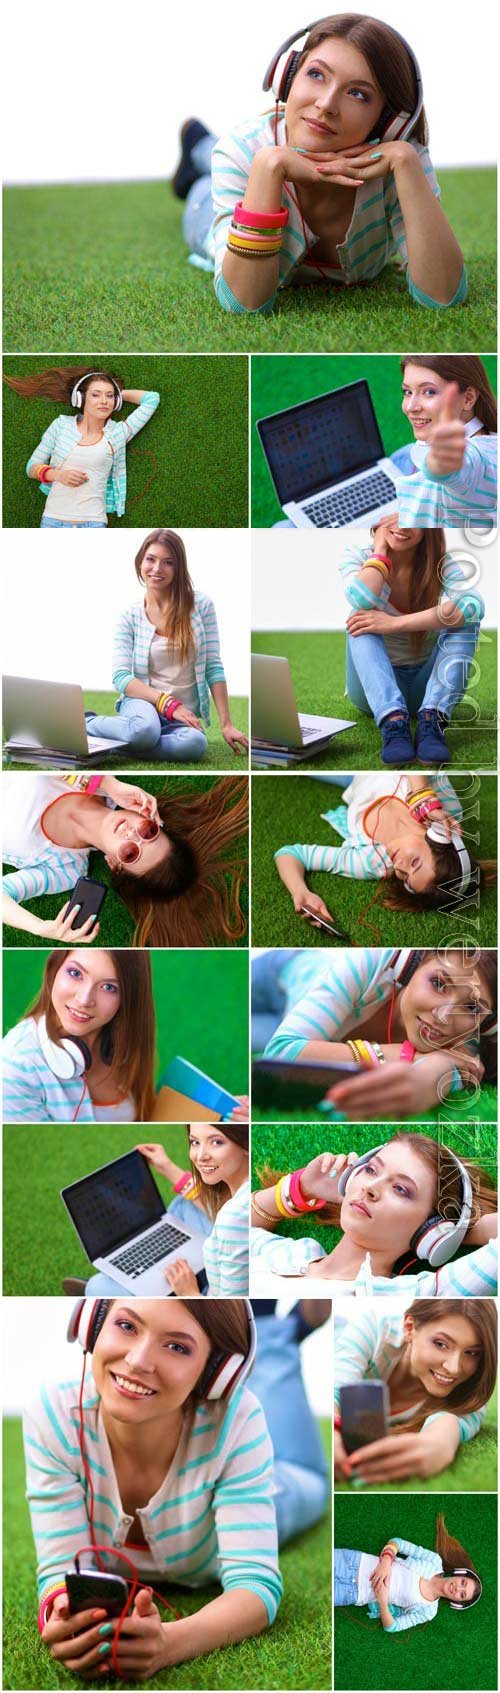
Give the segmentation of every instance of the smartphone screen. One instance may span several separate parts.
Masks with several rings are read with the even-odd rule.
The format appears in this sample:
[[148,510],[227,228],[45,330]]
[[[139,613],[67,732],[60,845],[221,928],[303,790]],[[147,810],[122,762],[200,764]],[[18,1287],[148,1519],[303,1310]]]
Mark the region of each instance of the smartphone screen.
[[389,1392],[387,1384],[381,1381],[364,1381],[342,1386],[340,1390],[340,1410],[342,1422],[341,1433],[344,1446],[348,1453],[385,1437],[390,1406]]
[[124,1608],[128,1593],[127,1583],[122,1576],[109,1573],[89,1570],[85,1571],[67,1573],[65,1579],[70,1611],[72,1614],[93,1606],[105,1609],[110,1616],[119,1616]]
[[107,891],[106,886],[100,882],[87,877],[82,877],[78,881],[71,895],[68,909],[67,918],[78,905],[80,908],[74,921],[74,928],[80,928],[91,915],[98,917],[105,899]]

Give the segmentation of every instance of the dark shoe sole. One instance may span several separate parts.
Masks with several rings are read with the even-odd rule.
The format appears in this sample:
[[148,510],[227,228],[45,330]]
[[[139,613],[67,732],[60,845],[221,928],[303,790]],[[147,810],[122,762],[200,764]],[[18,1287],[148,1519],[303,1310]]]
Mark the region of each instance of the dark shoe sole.
[[63,1281],[63,1294],[70,1296],[77,1296],[85,1293],[86,1285],[85,1281],[79,1278],[65,1278]]

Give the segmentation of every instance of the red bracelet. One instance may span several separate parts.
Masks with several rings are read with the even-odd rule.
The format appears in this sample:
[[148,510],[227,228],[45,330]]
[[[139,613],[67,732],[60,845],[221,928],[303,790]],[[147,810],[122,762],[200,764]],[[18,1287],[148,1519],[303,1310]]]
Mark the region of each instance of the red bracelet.
[[47,474],[50,469],[51,468],[49,464],[43,464],[37,469],[36,474],[36,479],[38,479],[39,483],[47,483]]
[[340,1430],[342,1426],[342,1421],[340,1413],[336,1412],[334,1414],[333,1422],[334,1430]]
[[234,219],[239,225],[261,229],[283,227],[289,222],[289,211],[285,208],[275,212],[263,213],[251,211],[243,207],[241,202],[236,204],[234,211]]
[[410,1063],[412,1062],[415,1056],[416,1048],[407,1038],[402,1043],[399,1056],[402,1061]]
[[325,1208],[327,1201],[320,1199],[306,1199],[300,1187],[300,1177],[305,1172],[303,1168],[292,1173],[289,1184],[289,1193],[291,1202],[299,1213],[304,1213]]
[[369,558],[364,562],[367,564],[372,562],[377,563],[379,560],[383,565],[384,563],[390,572],[393,567],[393,561],[386,555],[380,552],[370,553]]
[[103,774],[89,776],[87,783],[87,793],[90,795],[94,794],[99,788],[103,780]]

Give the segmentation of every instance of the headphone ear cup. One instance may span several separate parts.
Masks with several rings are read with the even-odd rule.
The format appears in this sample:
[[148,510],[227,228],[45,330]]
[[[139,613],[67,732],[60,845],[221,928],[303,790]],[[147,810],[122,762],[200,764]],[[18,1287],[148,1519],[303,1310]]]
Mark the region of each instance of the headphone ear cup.
[[72,1311],[67,1330],[67,1340],[72,1341],[78,1341],[84,1352],[92,1352],[96,1341],[105,1320],[109,1307],[109,1300],[101,1299],[81,1298],[76,1303]]
[[122,408],[123,402],[123,396],[121,390],[117,389],[116,392],[116,397],[114,409],[115,412],[119,412]]

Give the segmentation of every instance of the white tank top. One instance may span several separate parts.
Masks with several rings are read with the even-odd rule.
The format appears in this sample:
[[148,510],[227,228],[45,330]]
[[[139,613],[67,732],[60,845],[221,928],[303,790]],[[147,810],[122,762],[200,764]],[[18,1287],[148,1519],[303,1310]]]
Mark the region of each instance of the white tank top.
[[113,463],[113,451],[108,438],[104,436],[98,443],[88,446],[75,446],[64,459],[64,468],[84,470],[88,480],[76,487],[57,481],[51,484],[46,503],[47,515],[70,524],[89,521],[106,521],[106,487]]

